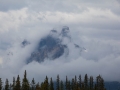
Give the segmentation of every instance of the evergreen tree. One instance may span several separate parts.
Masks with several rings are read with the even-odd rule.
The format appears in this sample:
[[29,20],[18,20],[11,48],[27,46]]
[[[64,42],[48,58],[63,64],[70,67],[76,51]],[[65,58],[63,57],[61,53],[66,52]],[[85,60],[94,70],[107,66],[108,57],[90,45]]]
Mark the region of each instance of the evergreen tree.
[[2,90],[2,79],[0,77],[0,90]]
[[12,84],[10,84],[9,89],[10,90],[14,90],[12,88]]
[[99,85],[99,77],[100,75],[96,77],[96,89],[98,89]]
[[31,90],[35,90],[35,82],[34,77],[31,83]]
[[103,79],[100,75],[96,77],[97,83],[97,89],[100,90],[105,90],[104,85],[104,80]]
[[77,78],[75,74],[75,83],[77,83]]
[[69,80],[68,83],[68,90],[71,90],[71,84]]
[[75,74],[75,90],[77,90],[77,78]]
[[57,81],[56,86],[56,90],[60,90],[60,79],[58,74],[57,77]]
[[90,90],[94,89],[93,88],[93,77],[91,75],[90,80]]
[[86,90],[88,89],[88,78],[87,73],[84,78],[84,85]]
[[60,82],[60,90],[64,90],[64,85],[62,79]]
[[76,86],[76,90],[79,90],[80,89],[79,84],[77,81]]
[[34,90],[44,90],[46,89],[41,89],[39,83],[36,85],[36,89]]
[[94,90],[97,90],[97,85],[95,83]]
[[22,90],[29,90],[29,86],[30,88],[29,83],[27,78],[27,74],[25,69],[24,76],[22,83]]
[[50,90],[54,90],[54,88],[52,78],[50,80]]
[[45,86],[43,82],[41,84],[41,90],[45,90]]
[[15,77],[13,77],[13,80],[12,89],[15,90],[15,84],[16,86],[15,81]]
[[81,89],[81,81],[82,83],[81,79],[81,75],[80,74],[78,80],[79,78],[79,86]]
[[66,77],[65,88],[67,90],[68,90],[68,79],[66,75]]
[[49,90],[49,88],[48,77],[46,76],[44,83],[44,88],[45,90]]
[[21,86],[19,74],[16,81],[15,90],[21,90]]
[[5,90],[9,90],[9,83],[8,79],[6,79],[5,86]]
[[75,82],[73,78],[71,84],[71,89],[74,90],[75,88]]
[[85,90],[85,86],[84,83],[81,83],[81,89],[84,90]]

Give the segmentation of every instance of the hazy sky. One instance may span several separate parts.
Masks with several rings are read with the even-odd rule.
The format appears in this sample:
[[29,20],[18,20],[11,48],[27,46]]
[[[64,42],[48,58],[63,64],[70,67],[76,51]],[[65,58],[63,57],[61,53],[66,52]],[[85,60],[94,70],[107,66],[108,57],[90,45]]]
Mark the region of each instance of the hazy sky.
[[[79,76],[77,75],[81,74],[83,78],[85,74],[96,76],[100,74],[106,80],[114,81],[115,80],[120,81],[120,70],[119,72],[120,64],[120,0],[0,0],[0,78],[6,78],[10,79],[14,76],[16,77],[19,73],[22,77],[25,69],[26,69],[28,73],[28,77],[30,80],[34,77],[39,81],[44,79],[47,74],[50,78],[51,76],[55,79],[58,73],[60,75],[61,79],[65,79],[64,78],[67,74],[69,79],[75,75]],[[57,29],[59,32],[63,26],[67,26],[70,28],[70,32],[72,39],[72,43],[76,43],[82,47],[86,48],[88,52],[83,52],[80,56],[73,48],[71,43],[68,43],[70,50],[70,54],[67,58],[63,57],[56,59],[58,60],[52,61],[47,60],[40,64],[36,62],[33,62],[27,65],[25,63],[26,60],[31,54],[37,46],[41,38],[48,34],[51,29]],[[22,49],[21,44],[24,39],[28,40],[31,44]]]

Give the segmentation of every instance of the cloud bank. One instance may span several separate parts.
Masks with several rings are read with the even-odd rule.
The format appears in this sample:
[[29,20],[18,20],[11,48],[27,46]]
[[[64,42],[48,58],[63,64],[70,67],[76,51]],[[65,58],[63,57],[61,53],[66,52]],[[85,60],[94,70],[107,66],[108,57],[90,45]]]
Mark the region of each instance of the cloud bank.
[[[0,1],[0,39],[0,72],[1,72],[0,76],[4,81],[6,78],[10,79],[14,76],[17,76],[19,73],[22,77],[25,69],[27,70],[29,80],[33,77],[39,81],[42,81],[47,74],[50,77],[54,77],[54,81],[56,78],[56,76],[58,73],[63,80],[67,74],[69,78],[75,77],[73,76],[81,74],[83,77],[86,73],[89,75],[97,76],[97,75],[101,74],[106,81],[119,81],[120,77],[120,72],[118,71],[120,62],[120,47],[119,49],[120,41],[120,24],[119,26],[120,20],[120,14],[119,10],[120,8],[120,4],[118,0],[110,0],[112,1],[106,0],[98,1],[92,0],[91,2],[88,0],[81,1],[77,0],[74,1],[70,0],[63,1],[55,0],[48,1],[38,0],[34,1],[30,0],[29,1],[25,0],[17,1],[10,0],[10,2],[6,2]],[[27,65],[25,63],[26,60],[36,48],[41,38],[48,34],[51,29],[56,29],[60,31],[63,26],[69,26],[71,35],[73,42],[87,49],[87,51],[80,54],[72,47],[71,43],[68,43],[68,45],[71,49],[70,50],[70,55],[67,57],[61,57],[56,60],[52,61],[46,60],[42,63],[33,62]],[[21,42],[25,39],[32,43],[28,45],[24,48],[21,47]]]

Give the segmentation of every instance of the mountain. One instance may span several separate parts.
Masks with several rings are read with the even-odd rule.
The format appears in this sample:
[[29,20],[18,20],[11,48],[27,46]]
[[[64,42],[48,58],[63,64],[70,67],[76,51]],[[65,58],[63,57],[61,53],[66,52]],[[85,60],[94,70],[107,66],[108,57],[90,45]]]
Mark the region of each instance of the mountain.
[[[33,54],[32,52],[31,55],[29,59],[28,58],[27,63],[29,63],[33,61],[42,62],[46,59],[54,60],[55,59],[60,57],[64,55],[65,56],[67,57],[69,54],[69,49],[70,49],[67,44],[70,43],[72,43],[70,33],[69,27],[65,26],[64,26],[59,34],[57,30],[51,30],[49,34],[41,39],[37,48],[34,52],[33,50]],[[84,48],[83,48],[78,45],[73,43],[74,46],[77,50],[78,48],[81,53],[82,51],[86,49]],[[28,44],[29,44],[26,40],[22,42],[24,47],[25,46]]]
[[22,47],[24,47],[28,45],[29,44],[31,43],[26,40],[24,40],[21,44]]
[[105,82],[105,86],[106,90],[120,90],[120,83],[117,81],[110,81],[112,82],[108,81],[110,82]]

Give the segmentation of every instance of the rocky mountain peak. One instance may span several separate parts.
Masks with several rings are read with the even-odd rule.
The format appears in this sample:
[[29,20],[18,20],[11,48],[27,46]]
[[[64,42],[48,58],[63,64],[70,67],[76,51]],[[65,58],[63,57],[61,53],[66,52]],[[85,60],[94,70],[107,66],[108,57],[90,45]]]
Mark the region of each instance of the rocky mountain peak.
[[26,46],[31,43],[25,39],[21,44],[23,48],[24,47]]
[[[65,26],[64,26],[61,31],[61,33],[58,33],[57,30],[51,30],[49,34],[41,39],[37,48],[31,55],[31,56],[27,61],[27,63],[29,63],[33,61],[42,62],[47,58],[48,59],[53,60],[62,56],[63,55],[67,56],[68,54],[69,56],[69,49],[67,45],[68,44],[63,43],[65,38],[71,39],[69,38],[71,38],[69,34],[70,30],[69,32],[69,27]],[[82,49],[79,45],[75,44],[73,44],[75,48],[76,46],[78,50],[79,47],[80,51],[82,51]],[[61,37],[63,38],[60,38]]]
[[61,36],[66,37],[70,36],[69,33],[70,32],[69,27],[65,26],[62,28],[61,35]]

